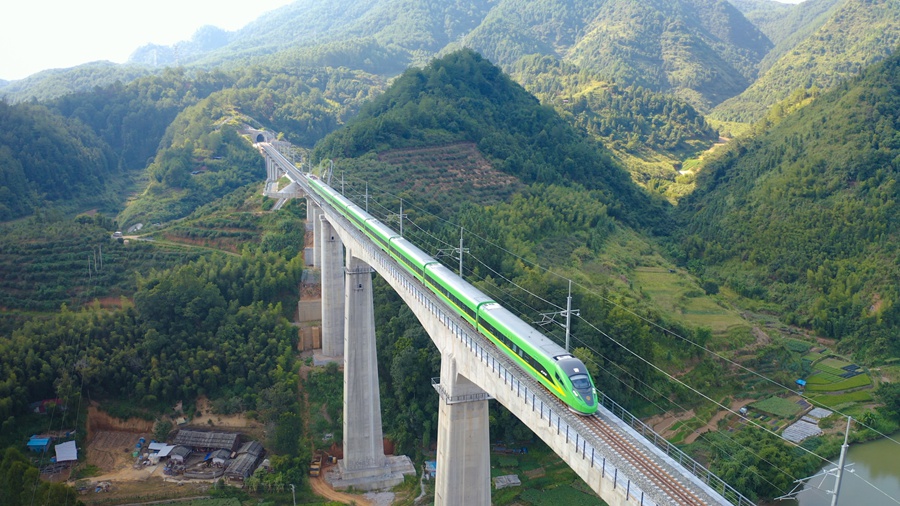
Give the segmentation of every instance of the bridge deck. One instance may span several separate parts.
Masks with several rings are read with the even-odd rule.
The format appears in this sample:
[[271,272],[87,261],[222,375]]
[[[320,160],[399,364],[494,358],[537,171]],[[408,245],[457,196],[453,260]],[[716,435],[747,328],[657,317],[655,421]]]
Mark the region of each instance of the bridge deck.
[[[516,366],[464,320],[448,309],[420,283],[339,215],[335,215],[333,225],[341,221],[352,231],[355,239],[369,244],[370,253],[381,256],[377,261],[383,266],[372,265],[385,277],[394,276],[392,285],[416,292],[413,299],[420,301],[443,322],[471,353],[471,358],[479,362],[496,379],[490,384],[478,384],[490,395],[505,405],[530,426],[538,424],[547,424],[559,434],[564,431],[566,443],[570,443],[571,450],[559,454],[575,469],[572,459],[588,460],[592,469],[600,469],[601,479],[613,480],[613,487],[627,487],[626,500],[635,504],[700,505],[733,504],[704,482],[715,477],[706,471],[705,481],[700,479],[605,408],[601,407],[596,416],[586,417],[574,413]],[[311,195],[301,172],[270,146],[261,146],[265,154],[271,157],[293,182]],[[738,494],[735,503],[745,505],[753,504]],[[723,483],[721,488],[731,488]],[[274,194],[270,185],[267,190]]]

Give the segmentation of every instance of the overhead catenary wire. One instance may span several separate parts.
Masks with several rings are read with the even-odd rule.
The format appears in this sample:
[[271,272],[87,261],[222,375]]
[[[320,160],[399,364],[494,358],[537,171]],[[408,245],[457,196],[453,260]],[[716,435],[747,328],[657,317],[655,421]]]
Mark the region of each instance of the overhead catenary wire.
[[[662,412],[667,411],[638,389],[622,380],[618,375],[613,373],[595,360],[590,361],[627,388],[653,405]],[[661,393],[617,364],[598,352],[597,354],[637,381],[663,398],[665,398]],[[797,480],[793,476],[753,450],[748,448],[751,453],[762,461],[768,464],[791,478]],[[703,438],[706,442],[733,458],[734,454],[730,452],[727,448],[707,438],[705,433],[700,433],[699,437]],[[775,489],[779,488],[754,468],[752,472]],[[684,411],[687,411],[684,407],[673,401],[665,399]],[[734,444],[739,445],[735,440],[726,434],[722,435]]]
[[[788,392],[796,393],[794,390],[767,376],[744,366],[718,353],[659,324],[651,319],[592,289],[576,282],[576,286],[588,293],[598,296],[602,300],[634,316],[664,333],[680,339],[710,355],[720,359],[738,368]],[[473,237],[507,255],[511,256],[528,265],[564,280],[568,278],[548,268],[544,267],[517,254],[467,228],[468,236]],[[668,374],[650,361],[642,357],[613,339],[615,343],[663,374],[669,379],[698,395],[717,406],[733,414],[741,416],[730,408],[719,403],[697,389]],[[497,275],[506,282],[511,284],[524,291],[530,293],[527,289],[518,285],[508,278],[499,274],[474,256],[470,254],[478,263]],[[747,420],[754,426],[782,440],[786,440],[776,433],[752,420]],[[858,424],[869,429],[895,443],[900,444],[893,438],[857,420]],[[453,222],[419,209],[439,221],[457,228],[459,224]],[[795,446],[820,459],[833,465],[831,461],[800,445]],[[813,405],[822,405],[816,401],[800,393],[801,398]],[[608,338],[612,338],[582,318],[579,318],[584,322]],[[398,197],[389,192],[384,192],[398,199]],[[844,414],[839,410],[833,409],[835,413]],[[537,298],[543,300],[535,294],[530,294]]]

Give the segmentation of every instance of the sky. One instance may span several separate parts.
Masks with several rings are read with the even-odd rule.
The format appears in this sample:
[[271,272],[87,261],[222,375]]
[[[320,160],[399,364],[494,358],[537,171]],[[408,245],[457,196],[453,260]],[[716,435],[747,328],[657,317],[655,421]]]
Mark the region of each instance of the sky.
[[[289,3],[294,0],[121,0],[8,0],[0,10],[0,80],[18,80],[45,69],[70,67],[102,59],[123,64],[135,49],[149,43],[168,45],[190,39],[197,29],[205,25],[212,25],[231,31],[242,27],[262,14]],[[777,0],[788,3],[798,3],[804,0]]]
[[170,45],[183,40],[189,40],[196,30],[205,25],[213,25],[231,31],[244,26],[265,13],[294,0],[118,0],[8,0],[0,8],[0,79],[11,80],[21,79],[42,70],[54,68],[66,68],[97,60],[107,60],[117,63],[124,63],[135,49],[149,43]]

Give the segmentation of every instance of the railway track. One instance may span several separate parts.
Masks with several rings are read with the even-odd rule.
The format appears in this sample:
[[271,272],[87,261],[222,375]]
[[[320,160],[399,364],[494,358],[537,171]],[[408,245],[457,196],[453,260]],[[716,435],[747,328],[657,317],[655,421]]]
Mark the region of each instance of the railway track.
[[683,484],[674,478],[617,430],[599,416],[585,417],[584,422],[587,427],[609,445],[639,471],[643,474],[679,506],[708,506],[708,503],[700,498]]

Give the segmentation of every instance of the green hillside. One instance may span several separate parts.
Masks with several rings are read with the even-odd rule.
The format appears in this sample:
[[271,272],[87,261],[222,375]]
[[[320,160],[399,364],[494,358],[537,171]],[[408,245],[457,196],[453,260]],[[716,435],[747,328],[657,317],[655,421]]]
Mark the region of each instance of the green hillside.
[[549,107],[541,106],[536,99],[481,56],[469,50],[462,50],[434,61],[424,69],[411,69],[398,78],[385,93],[366,105],[346,127],[330,135],[317,144],[312,154],[313,160],[350,158],[402,148],[419,148],[463,142],[472,142],[496,169],[528,183],[559,184],[578,184],[601,193],[603,202],[613,215],[632,223],[660,223],[660,217],[644,211],[653,207],[651,200],[630,181],[627,174],[612,162],[607,151],[599,144],[586,138]]
[[840,9],[845,0],[808,0],[796,5],[782,5],[791,9],[789,11],[781,13],[763,30],[775,46],[766,56],[760,64],[760,73],[765,72],[786,53],[802,42],[825,24],[836,10]]
[[70,93],[90,91],[96,87],[107,87],[117,82],[126,83],[152,73],[151,69],[137,65],[121,65],[105,61],[88,63],[65,69],[52,69],[44,70],[22,79],[0,84],[0,97],[11,103],[35,99],[43,101],[48,100]]
[[829,11],[829,17],[817,30],[788,50],[761,75],[746,91],[716,107],[712,112],[712,117],[722,120],[753,122],[760,119],[773,104],[788,97],[795,90],[814,86],[827,89],[857,74],[865,67],[886,58],[900,41],[900,5],[891,0],[846,0],[836,8]]
[[88,199],[92,205],[99,205],[114,181],[115,158],[108,147],[94,132],[78,121],[62,117],[41,105],[29,104],[10,105],[0,101],[0,162],[0,222],[30,214],[48,203],[67,204],[79,199]]
[[739,141],[700,173],[698,191],[682,202],[679,211],[685,222],[682,244],[686,260],[696,270],[718,279],[747,296],[777,304],[787,321],[807,326],[824,336],[840,339],[844,348],[867,352],[867,357],[896,356],[899,351],[900,291],[895,281],[900,274],[897,249],[900,218],[897,184],[900,129],[897,119],[900,108],[900,58],[895,56],[865,72],[862,78],[836,88],[758,137]]
[[[463,47],[473,48],[493,62],[506,68],[524,56],[532,54],[553,55],[626,85],[640,85],[656,91],[673,92],[697,107],[706,109],[742,91],[756,76],[756,66],[772,45],[765,36],[725,0],[691,0],[639,2],[610,0],[604,2],[547,0],[535,1],[514,0],[455,2],[438,2],[418,0],[371,0],[364,2],[314,2],[302,0],[267,14],[236,33],[222,34],[206,28],[178,48],[180,61],[202,68],[243,65],[271,58],[284,60],[286,50],[296,62],[340,61],[341,65],[384,75],[396,75],[409,65],[423,65],[436,56]],[[173,50],[154,46],[138,49],[132,59],[143,63],[172,64]]]
[[[775,45],[781,40],[778,36],[780,31],[778,28],[783,20],[791,15],[798,7],[797,5],[781,3],[775,0],[729,0],[743,15],[770,39]],[[806,0],[805,4],[813,3],[819,0]]]
[[719,138],[718,133],[695,108],[674,96],[637,86],[622,86],[604,79],[597,73],[578,70],[573,64],[560,61],[550,56],[532,55],[521,59],[512,67],[511,76],[544,103],[553,107],[570,123],[601,142],[613,152],[618,159],[623,160],[634,181],[644,187],[668,196],[675,196],[675,189],[684,186],[677,182],[682,161],[710,147]]

